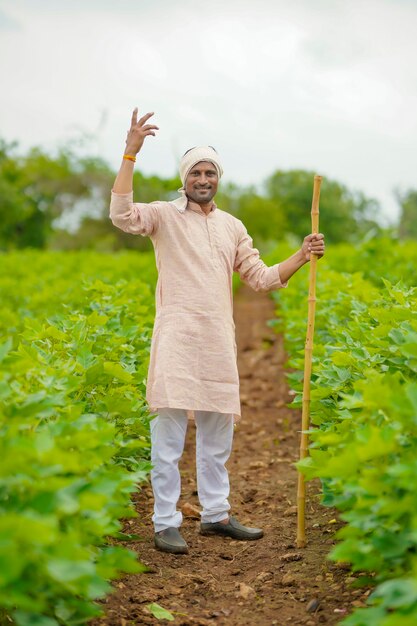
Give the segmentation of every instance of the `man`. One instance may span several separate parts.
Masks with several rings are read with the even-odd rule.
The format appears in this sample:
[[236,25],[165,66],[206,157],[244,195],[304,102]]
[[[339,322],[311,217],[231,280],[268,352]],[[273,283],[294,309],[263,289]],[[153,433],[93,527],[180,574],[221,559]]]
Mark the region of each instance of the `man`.
[[187,553],[189,548],[179,531],[183,516],[176,508],[180,493],[180,477],[178,466],[183,450],[188,418],[194,417],[197,428],[197,484],[199,500],[202,507],[200,533],[207,535],[217,534],[244,540],[254,540],[264,536],[261,529],[245,527],[229,514],[229,480],[225,465],[231,452],[234,422],[240,418],[239,381],[236,360],[235,326],[233,319],[232,275],[235,270],[254,290],[263,291],[287,287],[289,278],[315,254],[320,258],[324,253],[324,237],[321,233],[306,236],[300,250],[286,260],[271,267],[265,265],[241,221],[218,208],[213,200],[223,171],[217,152],[210,146],[196,147],[186,152],[180,163],[180,174],[183,185],[180,198],[171,202],[133,203],[132,180],[136,156],[148,135],[154,136],[158,126],[146,123],[154,113],[148,113],[138,120],[135,108],[127,136],[125,153],[112,190],[110,217],[114,225],[129,233],[150,237],[154,246],[158,271],[156,294],[156,310],[147,383],[146,398],[151,411],[158,414],[151,422],[152,471],[151,478],[155,501],[153,519],[155,530],[154,541],[158,549],[173,553]]

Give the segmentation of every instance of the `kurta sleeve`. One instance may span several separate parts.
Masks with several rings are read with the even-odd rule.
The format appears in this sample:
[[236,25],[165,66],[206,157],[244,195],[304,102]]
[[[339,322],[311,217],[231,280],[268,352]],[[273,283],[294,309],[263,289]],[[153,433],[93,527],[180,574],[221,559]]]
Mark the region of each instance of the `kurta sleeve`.
[[109,217],[114,225],[124,231],[133,234],[138,234],[144,236],[150,236],[155,234],[159,227],[160,216],[159,211],[160,207],[158,202],[148,204],[146,203],[133,203],[133,191],[125,194],[116,193],[112,191],[111,193],[110,212]]
[[269,291],[275,289],[288,287],[288,281],[282,283],[279,271],[279,263],[269,267],[261,260],[259,251],[253,247],[253,241],[242,222],[239,223],[239,238],[237,246],[234,267],[234,271],[238,272],[243,281],[256,291]]

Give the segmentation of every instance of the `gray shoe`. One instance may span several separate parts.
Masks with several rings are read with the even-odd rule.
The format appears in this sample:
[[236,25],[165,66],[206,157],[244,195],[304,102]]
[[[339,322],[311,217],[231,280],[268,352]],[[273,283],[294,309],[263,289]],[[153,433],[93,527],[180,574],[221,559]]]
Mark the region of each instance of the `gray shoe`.
[[175,554],[184,554],[188,553],[188,546],[187,544],[181,535],[178,528],[174,527],[170,527],[155,533],[154,538],[155,545],[159,550]]
[[264,533],[262,529],[245,527],[238,522],[234,517],[230,516],[227,524],[219,523],[200,523],[200,534],[205,535],[219,535],[228,536],[238,540],[256,540],[262,538]]

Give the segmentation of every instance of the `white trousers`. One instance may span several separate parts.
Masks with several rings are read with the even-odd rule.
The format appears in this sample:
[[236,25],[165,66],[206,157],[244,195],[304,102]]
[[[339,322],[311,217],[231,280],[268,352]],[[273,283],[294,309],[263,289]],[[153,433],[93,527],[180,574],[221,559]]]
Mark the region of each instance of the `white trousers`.
[[[181,491],[181,481],[178,464],[183,452],[188,420],[187,411],[182,409],[164,408],[159,410],[158,415],[150,422],[151,438],[151,458],[152,462],[151,479],[154,496],[154,513],[152,518],[156,533],[168,527],[180,527],[183,518],[181,511],[176,510]],[[197,491],[202,508],[201,521],[214,523],[225,519],[231,507],[228,501],[229,491],[229,479],[225,465],[231,453],[233,437],[233,414],[226,414],[204,411],[195,411],[196,437]]]

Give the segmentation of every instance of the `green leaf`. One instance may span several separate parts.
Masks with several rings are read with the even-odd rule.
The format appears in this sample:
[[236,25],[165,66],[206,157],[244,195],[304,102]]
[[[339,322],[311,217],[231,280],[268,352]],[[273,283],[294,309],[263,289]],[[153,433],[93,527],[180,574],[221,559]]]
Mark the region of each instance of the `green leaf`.
[[408,342],[404,343],[399,346],[399,350],[403,355],[413,357],[417,357],[417,341],[413,342]]
[[[386,614],[384,609],[379,607],[372,607],[368,608],[364,608],[356,610],[353,614],[344,619],[340,624],[340,626],[380,626],[386,623],[382,621]],[[401,626],[399,622],[397,626]]]
[[351,354],[347,353],[343,351],[341,351],[333,353],[332,358],[333,363],[337,366],[350,366],[354,363],[354,359]]
[[85,374],[85,378],[87,385],[94,384],[99,380],[102,375],[104,370],[103,365],[103,361],[99,360],[93,364],[86,370]]
[[91,352],[91,348],[87,345],[82,345],[78,347],[77,357],[77,361],[86,369],[90,367],[94,363],[96,356]]
[[413,578],[406,579],[398,579],[385,582],[379,585],[370,598],[378,598],[382,600],[382,607],[393,609],[403,607],[401,608],[406,608],[417,603],[417,580]]
[[91,326],[104,326],[108,320],[109,318],[105,315],[101,315],[96,311],[95,311],[87,317],[87,323]]
[[415,413],[415,418],[417,422],[417,386],[415,383],[411,383],[407,385],[405,390],[406,394],[412,405]]
[[54,580],[61,582],[66,582],[73,581],[85,576],[93,575],[95,568],[94,564],[89,561],[79,561],[67,559],[51,559],[47,565],[47,569]]
[[120,532],[116,532],[113,536],[118,539],[124,541],[136,541],[134,542],[141,541],[145,541],[144,537],[137,534],[131,534]]
[[127,383],[131,382],[133,379],[132,375],[123,368],[119,363],[115,363],[106,361],[104,364],[104,371],[109,374],[114,378]]
[[13,342],[12,337],[9,337],[4,343],[0,344],[0,362],[2,362],[7,354],[11,350],[13,346]]
[[16,610],[11,614],[18,626],[59,626],[59,622],[53,618],[43,615]]
[[158,619],[165,619],[169,621],[173,621],[175,619],[173,615],[167,610],[160,606],[160,605],[156,603],[152,603],[148,605],[147,606],[147,607],[152,614],[152,615]]

